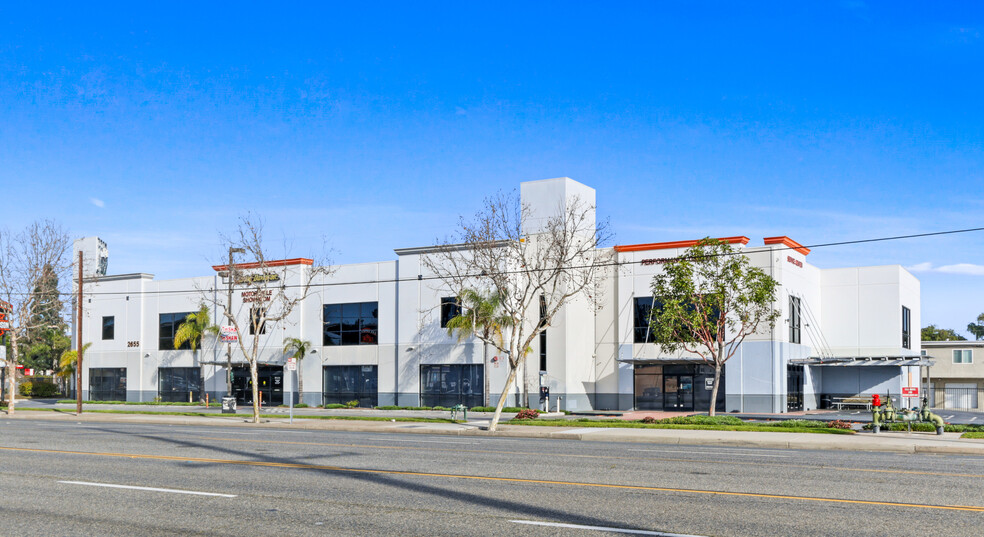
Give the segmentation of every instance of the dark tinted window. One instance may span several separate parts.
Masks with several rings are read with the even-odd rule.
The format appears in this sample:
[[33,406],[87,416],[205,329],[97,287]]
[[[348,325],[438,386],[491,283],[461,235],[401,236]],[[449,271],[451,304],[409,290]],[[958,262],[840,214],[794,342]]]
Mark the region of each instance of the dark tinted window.
[[89,399],[101,401],[126,401],[126,368],[89,368]]
[[378,341],[378,302],[366,302],[364,303],[329,304],[323,305],[323,345],[327,346],[346,345],[376,345]]
[[103,316],[102,319],[102,340],[113,340],[115,337],[115,318],[112,316]]
[[482,365],[421,365],[420,393],[422,406],[437,406],[450,407],[460,404],[470,407],[479,406],[483,403],[484,378]]
[[902,306],[902,344],[903,348],[910,349],[911,347],[910,333],[911,325],[911,312],[909,308]]
[[[165,313],[159,315],[159,350],[174,350],[174,337],[179,327],[192,312],[183,312],[179,313]],[[191,346],[190,341],[185,341],[180,348],[182,350],[190,350]],[[196,348],[200,347],[200,340],[198,344]]]
[[650,322],[654,301],[654,297],[636,297],[634,303],[634,343],[653,343],[655,340],[650,328]]
[[792,343],[801,343],[801,298],[791,296],[789,299],[789,341]]
[[324,366],[324,389],[323,396],[324,404],[344,404],[354,400],[359,400],[359,406],[366,407],[376,406],[378,394],[377,371],[377,365],[363,365],[359,366]]
[[446,328],[450,320],[457,316],[461,315],[462,309],[456,297],[443,297],[441,300],[441,310],[440,325],[442,328]]
[[193,402],[199,400],[201,381],[200,369],[196,367],[176,368],[158,368],[159,382],[159,396],[162,402]]
[[250,311],[249,335],[255,335],[258,329],[259,334],[265,334],[265,319],[262,318],[265,314],[265,308],[252,307]]

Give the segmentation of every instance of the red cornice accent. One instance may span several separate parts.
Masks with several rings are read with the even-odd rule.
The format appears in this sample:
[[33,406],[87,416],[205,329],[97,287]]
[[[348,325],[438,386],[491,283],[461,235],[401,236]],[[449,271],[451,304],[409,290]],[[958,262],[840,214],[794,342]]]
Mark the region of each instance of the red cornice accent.
[[[614,246],[616,252],[630,252],[654,250],[681,248],[688,248],[697,245],[702,239],[696,240],[678,241],[655,243]],[[747,237],[743,236],[735,236],[733,237],[726,237],[718,238],[717,240],[726,242],[730,244],[740,244],[745,245],[751,240]]]
[[[305,258],[294,258],[292,259],[268,261],[262,265],[266,267],[278,267],[298,265],[313,265],[313,260]],[[244,270],[260,268],[262,263],[256,262],[251,263],[239,263],[235,265],[237,269]],[[216,271],[222,271],[227,270],[228,265],[217,265],[211,267]]]
[[810,253],[810,249],[793,240],[787,236],[778,236],[774,237],[770,237],[764,238],[764,245],[781,244],[791,248],[805,256]]

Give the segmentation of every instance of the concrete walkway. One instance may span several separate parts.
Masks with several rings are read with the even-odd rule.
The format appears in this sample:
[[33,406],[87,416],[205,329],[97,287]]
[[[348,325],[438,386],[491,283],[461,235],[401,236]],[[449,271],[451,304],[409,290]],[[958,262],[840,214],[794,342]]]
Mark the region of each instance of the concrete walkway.
[[38,420],[83,423],[139,424],[144,423],[197,426],[248,428],[252,427],[336,431],[526,438],[551,438],[568,440],[687,445],[712,445],[788,449],[856,451],[911,453],[955,454],[984,456],[984,439],[961,439],[959,433],[946,433],[941,436],[930,433],[883,432],[877,435],[865,431],[854,435],[666,429],[636,429],[626,428],[533,426],[501,424],[495,433],[487,432],[488,419],[471,419],[466,423],[443,423],[317,419],[295,419],[291,425],[286,418],[263,419],[260,425],[248,423],[241,414],[213,417],[91,413],[78,416],[71,412],[20,411],[12,415],[0,414],[0,419]]

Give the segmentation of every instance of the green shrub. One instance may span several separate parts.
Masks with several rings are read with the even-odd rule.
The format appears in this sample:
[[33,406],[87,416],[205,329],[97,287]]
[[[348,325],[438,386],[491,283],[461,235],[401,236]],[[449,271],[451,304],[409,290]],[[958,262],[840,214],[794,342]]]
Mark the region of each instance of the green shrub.
[[700,425],[741,425],[745,422],[734,416],[715,416],[693,415],[691,416],[679,416],[661,419],[658,423],[667,424]]
[[347,402],[346,401],[345,406],[348,408],[355,408],[359,406],[359,400],[352,400]]
[[[451,409],[447,407],[439,406],[435,406],[430,408],[430,410],[439,411],[450,411]],[[425,407],[421,408],[424,409],[428,409]]]
[[344,404],[332,403],[330,404],[325,404],[324,407],[326,409],[336,409],[349,408]]
[[295,404],[295,408],[307,408],[311,405],[309,405],[305,403],[298,403],[296,406]]
[[53,383],[49,381],[40,381],[33,382],[32,393],[32,397],[51,397],[59,393],[58,387]]
[[19,385],[18,390],[21,396],[30,397],[33,392],[33,383],[29,381],[23,382]]

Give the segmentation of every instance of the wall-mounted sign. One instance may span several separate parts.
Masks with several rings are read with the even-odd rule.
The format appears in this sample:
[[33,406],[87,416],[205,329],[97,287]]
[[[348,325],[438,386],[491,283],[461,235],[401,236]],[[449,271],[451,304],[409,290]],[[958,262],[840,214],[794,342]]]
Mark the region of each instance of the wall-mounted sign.
[[800,261],[796,259],[791,256],[787,256],[787,261],[792,264],[798,267],[803,267],[803,263]]
[[287,370],[290,371],[296,371],[297,369],[297,359],[294,357],[292,357],[287,359]]
[[266,273],[264,274],[254,274],[238,276],[235,281],[236,284],[249,284],[263,282],[279,281],[280,277],[279,274],[273,273]]
[[712,378],[705,378],[705,390],[709,391],[713,389],[713,385],[714,379]]
[[242,291],[242,299],[244,303],[261,302],[266,302],[271,300],[273,291],[271,290],[251,290],[249,291]]
[[649,259],[644,259],[639,263],[644,266],[661,264],[665,264],[675,262],[679,260],[679,258],[651,258]]
[[222,326],[220,332],[220,338],[222,342],[238,342],[238,334],[234,326]]

